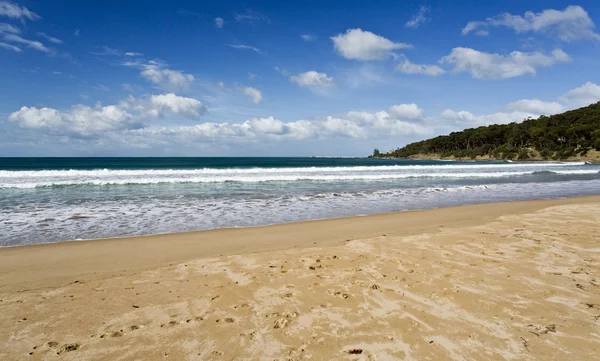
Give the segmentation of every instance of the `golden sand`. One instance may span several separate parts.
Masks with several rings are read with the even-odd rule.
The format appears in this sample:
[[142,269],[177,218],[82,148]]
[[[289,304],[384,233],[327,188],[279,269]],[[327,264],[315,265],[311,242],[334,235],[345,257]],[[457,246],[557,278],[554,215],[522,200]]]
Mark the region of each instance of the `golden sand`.
[[600,196],[547,201],[517,202],[297,223],[275,226],[20,247],[0,249],[0,360],[445,360],[598,360],[600,351]]

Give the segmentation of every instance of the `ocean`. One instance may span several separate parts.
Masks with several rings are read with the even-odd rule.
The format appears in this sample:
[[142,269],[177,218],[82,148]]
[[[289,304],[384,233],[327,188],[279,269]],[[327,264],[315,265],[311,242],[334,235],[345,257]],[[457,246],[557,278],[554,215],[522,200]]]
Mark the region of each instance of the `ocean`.
[[484,162],[395,160],[358,158],[325,158],[0,158],[0,246],[13,246],[73,240],[89,240],[112,237],[147,235],[219,228],[255,226],[307,220],[363,215],[468,204],[600,194],[600,165],[592,165],[581,162],[512,162],[494,161]]

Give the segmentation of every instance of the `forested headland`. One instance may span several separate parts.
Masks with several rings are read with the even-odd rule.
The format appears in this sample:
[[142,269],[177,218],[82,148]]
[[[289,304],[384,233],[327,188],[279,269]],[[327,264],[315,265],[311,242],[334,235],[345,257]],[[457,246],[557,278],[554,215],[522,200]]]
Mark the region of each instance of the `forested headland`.
[[515,123],[484,126],[464,130],[409,144],[401,148],[385,153],[380,153],[376,148],[373,157],[410,158],[445,158],[468,159],[547,160],[581,159],[590,158],[595,161],[600,151],[600,102],[588,106],[551,116],[541,116],[536,119],[527,119],[520,123]]

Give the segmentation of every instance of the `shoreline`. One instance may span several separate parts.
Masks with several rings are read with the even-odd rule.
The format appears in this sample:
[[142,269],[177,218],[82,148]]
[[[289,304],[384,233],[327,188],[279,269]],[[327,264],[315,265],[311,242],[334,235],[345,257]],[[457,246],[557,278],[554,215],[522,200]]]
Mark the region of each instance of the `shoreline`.
[[365,360],[582,360],[597,352],[600,336],[597,331],[600,314],[600,247],[600,195],[559,199],[483,204],[260,227],[193,232],[185,234],[49,244],[0,249],[0,339],[8,340],[0,352],[0,360],[93,360],[120,361],[173,359],[178,360]]
[[164,237],[215,231],[239,230],[299,224],[301,223],[325,221],[388,215],[399,214],[410,212],[418,212],[467,206],[500,204],[518,202],[541,201],[548,201],[564,199],[577,198],[592,197],[597,195],[577,195],[575,196],[561,196],[546,198],[520,200],[491,202],[473,203],[425,208],[416,208],[397,211],[379,213],[365,214],[359,214],[348,216],[308,219],[288,222],[264,224],[244,226],[235,226],[192,230],[190,231],[181,231],[158,233],[135,235],[127,235],[111,237],[107,237],[80,239],[72,239],[40,243],[4,246],[0,246],[0,251],[3,249],[29,247],[68,243],[118,240],[133,239],[151,237]]
[[236,255],[307,247],[340,245],[349,240],[370,238],[385,234],[398,237],[431,232],[444,227],[459,228],[488,222],[505,215],[526,213],[557,205],[600,203],[600,195],[550,199],[476,204],[359,216],[312,220],[262,226],[212,229],[187,232],[48,243],[0,248],[0,290],[20,284],[36,287],[56,285],[69,280],[104,277],[116,274],[120,271],[135,272],[200,258]]

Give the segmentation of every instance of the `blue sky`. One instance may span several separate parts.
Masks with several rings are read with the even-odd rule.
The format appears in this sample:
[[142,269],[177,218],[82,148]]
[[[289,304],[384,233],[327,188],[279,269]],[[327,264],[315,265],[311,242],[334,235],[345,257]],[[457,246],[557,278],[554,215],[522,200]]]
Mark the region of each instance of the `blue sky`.
[[594,1],[564,2],[558,1],[450,2],[346,1],[262,2],[192,1],[100,2],[27,0],[18,2],[0,0],[0,156],[237,156],[366,155],[376,146],[385,151],[410,142],[461,129],[494,123],[505,123],[564,111],[600,101],[600,33],[595,25],[600,19],[600,6]]

